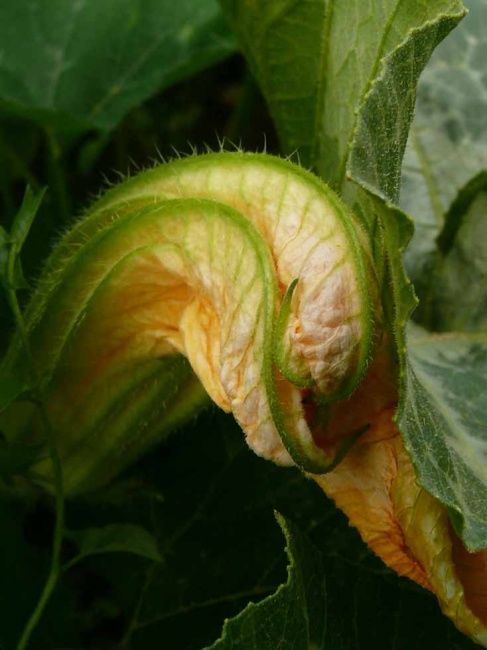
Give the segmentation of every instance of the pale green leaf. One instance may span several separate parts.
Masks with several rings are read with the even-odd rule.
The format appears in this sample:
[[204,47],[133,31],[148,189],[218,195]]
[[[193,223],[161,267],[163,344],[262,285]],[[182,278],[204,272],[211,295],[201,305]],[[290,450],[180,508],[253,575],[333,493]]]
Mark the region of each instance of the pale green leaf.
[[436,50],[421,77],[418,88],[415,115],[406,149],[402,176],[401,205],[415,219],[416,233],[406,255],[408,269],[416,283],[426,284],[431,266],[431,256],[436,247],[435,239],[442,227],[446,213],[460,188],[473,176],[487,166],[487,76],[485,62],[487,58],[487,0],[465,0],[469,13],[461,23]]
[[487,413],[487,333],[457,334],[430,334],[415,326],[410,333],[408,346],[409,356],[406,399],[399,423],[422,485],[452,511],[452,521],[470,551],[486,548],[487,536]]
[[487,173],[483,173],[474,178],[459,195],[446,216],[445,225],[440,235],[434,274],[429,283],[426,308],[429,312],[428,322],[432,329],[443,331],[487,331]]
[[450,509],[452,521],[469,549],[476,550],[487,546],[487,404],[485,397],[487,390],[487,302],[485,288],[487,284],[487,197],[484,174],[480,174],[460,192],[447,215],[444,228],[441,234],[422,315],[436,330],[455,332],[445,334],[428,334],[424,331],[412,328],[408,348],[410,361],[407,386],[400,423],[421,483]]
[[326,181],[339,190],[345,182],[347,162],[352,154],[352,173],[390,196],[396,193],[401,160],[414,104],[417,77],[435,46],[463,16],[463,5],[457,0],[411,0],[400,2],[396,0],[368,3],[357,0],[309,0],[302,2],[287,0],[268,1],[222,0],[240,37],[242,45],[271,109],[285,151],[297,150],[303,163],[314,167]]

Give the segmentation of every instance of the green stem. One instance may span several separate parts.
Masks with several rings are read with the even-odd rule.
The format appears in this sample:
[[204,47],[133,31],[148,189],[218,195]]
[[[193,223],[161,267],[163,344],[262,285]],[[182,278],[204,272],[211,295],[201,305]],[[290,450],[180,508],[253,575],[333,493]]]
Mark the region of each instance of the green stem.
[[138,627],[139,616],[141,611],[145,596],[153,578],[156,567],[153,563],[147,571],[137,599],[133,613],[120,644],[120,648],[124,650],[128,650],[130,647],[131,638]]
[[[54,433],[47,410],[45,398],[41,384],[35,368],[24,320],[21,312],[16,293],[12,287],[8,289],[8,298],[22,342],[25,352],[28,357],[34,397],[38,407],[47,442],[48,450],[52,465],[55,494],[55,505],[56,517],[52,548],[50,571],[36,606],[25,626],[17,646],[17,650],[25,650],[32,634],[39,621],[59,578],[61,567],[60,559],[64,527],[64,498],[62,465],[55,441]],[[15,256],[11,255],[9,261],[8,277],[13,278]]]

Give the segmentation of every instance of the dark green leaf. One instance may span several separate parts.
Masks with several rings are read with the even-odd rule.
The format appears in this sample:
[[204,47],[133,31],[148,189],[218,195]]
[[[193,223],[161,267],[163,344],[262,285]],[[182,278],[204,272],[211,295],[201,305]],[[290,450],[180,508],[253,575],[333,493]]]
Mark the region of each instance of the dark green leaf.
[[6,443],[0,440],[0,475],[4,477],[19,474],[28,469],[33,463],[39,459],[43,452],[42,446],[36,445],[30,445],[18,443]]
[[348,178],[359,186],[354,189],[345,189],[345,193],[357,212],[363,212],[374,215],[383,229],[384,250],[392,294],[386,292],[385,301],[386,322],[395,337],[400,368],[400,386],[401,404],[405,388],[406,372],[404,329],[417,302],[410,282],[404,270],[402,257],[413,231],[410,222],[398,207],[402,159],[413,114],[417,80],[435,47],[455,26],[465,13],[461,2],[441,2],[411,3],[408,8],[401,3],[391,3],[388,21],[383,27],[382,38],[376,52],[374,63],[364,94],[357,106],[357,114],[349,141],[346,166]]
[[69,531],[67,536],[79,546],[79,553],[71,564],[77,563],[83,558],[91,555],[118,552],[131,553],[157,562],[161,560],[156,541],[152,535],[143,527],[130,524],[112,524],[103,527]]
[[[161,638],[173,650],[199,650],[221,636],[224,618],[237,617],[226,625],[236,631],[262,630],[262,620],[270,610],[273,614],[267,625],[269,636],[282,632],[274,647],[306,647],[327,650],[445,650],[473,650],[474,644],[460,634],[441,613],[432,595],[392,573],[365,547],[354,530],[314,484],[295,470],[279,468],[255,456],[245,445],[242,433],[227,415],[215,414],[200,417],[192,429],[172,438],[166,448],[150,455],[132,473],[132,481],[107,489],[90,497],[91,508],[83,514],[77,505],[76,517],[128,517],[155,531],[163,560],[142,569],[133,555],[122,559],[114,555],[92,560],[91,567],[109,578],[116,597],[113,608],[132,602],[134,615],[125,632],[127,650],[144,650],[159,646]],[[292,555],[286,580],[286,557],[281,534],[272,513],[275,508],[296,523],[289,529],[288,548]],[[267,648],[266,637],[257,635],[252,643],[247,636],[232,639],[234,648]],[[322,590],[326,580],[326,603]]]
[[227,56],[234,48],[233,39],[220,17],[216,0],[135,0],[110,0],[106,3],[95,0],[62,0],[48,5],[38,0],[19,0],[14,3],[1,3],[0,8],[0,41],[3,45],[0,63],[0,98],[5,108],[57,128],[111,130],[127,112],[155,93]]
[[487,532],[487,400],[487,333],[459,334],[430,334],[415,326],[409,337],[409,362],[406,400],[399,422],[421,483],[435,496],[455,513],[451,520],[470,551],[486,548]]
[[250,603],[239,615],[225,622],[221,638],[209,647],[213,650],[274,650],[277,646],[283,650],[306,650],[323,647],[326,628],[326,598],[325,575],[321,556],[317,549],[301,534],[298,528],[277,514],[277,520],[286,538],[286,550],[288,558],[288,581],[279,587],[276,592],[258,603]]
[[30,388],[21,380],[11,377],[0,376],[0,413],[10,404],[17,399],[26,395]]

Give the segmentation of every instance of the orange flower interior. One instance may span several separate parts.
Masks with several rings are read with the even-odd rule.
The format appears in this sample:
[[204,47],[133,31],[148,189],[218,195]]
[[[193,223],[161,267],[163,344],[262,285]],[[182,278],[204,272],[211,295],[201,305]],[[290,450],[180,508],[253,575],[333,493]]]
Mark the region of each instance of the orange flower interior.
[[345,514],[367,544],[385,563],[400,575],[406,576],[435,593],[444,613],[452,619],[458,628],[481,644],[487,644],[487,551],[468,553],[452,529],[445,508],[416,482],[415,472],[398,430],[393,421],[395,408],[392,391],[387,389],[386,363],[384,359],[375,362],[361,388],[347,401],[336,407],[338,420],[332,423],[332,429],[350,419],[356,424],[361,419],[369,422],[370,427],[359,439],[341,463],[331,472],[322,476],[310,475]]

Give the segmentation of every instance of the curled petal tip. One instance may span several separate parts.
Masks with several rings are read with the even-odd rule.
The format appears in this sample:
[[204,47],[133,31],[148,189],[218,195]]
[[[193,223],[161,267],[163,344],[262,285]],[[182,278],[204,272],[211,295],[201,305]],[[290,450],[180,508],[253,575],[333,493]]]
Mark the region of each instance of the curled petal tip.
[[[61,453],[72,466],[67,492],[84,489],[108,478],[154,442],[192,410],[184,407],[186,387],[195,384],[184,363],[179,374],[175,370],[180,355],[184,355],[209,396],[222,408],[233,413],[245,433],[248,444],[259,454],[284,465],[293,462],[312,472],[328,471],[343,454],[346,443],[336,453],[317,444],[303,405],[302,379],[317,398],[332,401],[352,393],[366,370],[373,346],[377,290],[367,240],[360,226],[334,193],[316,178],[291,163],[271,156],[221,153],[177,160],[140,174],[109,191],[61,241],[52,254],[26,315],[37,368],[46,378],[50,414],[59,434]],[[31,426],[28,414],[11,417],[10,436],[20,436]],[[7,362],[13,365],[19,361],[19,346],[14,340]],[[35,468],[38,475],[48,472],[47,465]],[[282,290],[299,277],[288,295]]]

